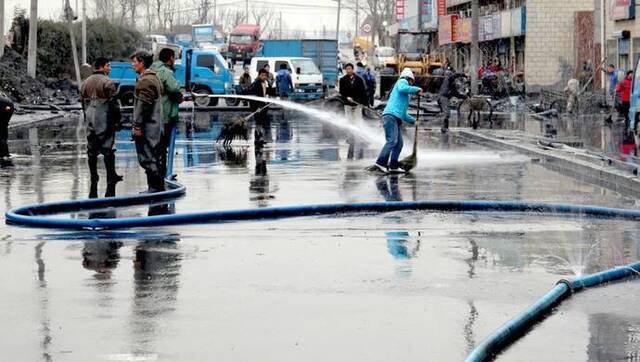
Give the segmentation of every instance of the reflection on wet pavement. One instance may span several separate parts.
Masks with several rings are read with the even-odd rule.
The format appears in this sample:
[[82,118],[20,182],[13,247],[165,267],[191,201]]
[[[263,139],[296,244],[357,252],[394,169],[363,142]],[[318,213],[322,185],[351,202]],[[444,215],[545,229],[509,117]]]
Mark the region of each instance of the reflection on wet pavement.
[[[593,272],[640,259],[639,230],[634,222],[562,216],[481,212],[444,214],[407,211],[376,215],[366,214],[118,231],[66,232],[0,226],[0,290],[4,312],[0,317],[0,339],[3,354],[13,360],[117,361],[236,360],[286,361],[303,360],[366,361],[459,361],[490,332],[542,295],[560,278]],[[227,148],[212,143],[220,129],[220,117],[200,113],[181,125],[175,167],[179,180],[188,186],[188,195],[170,204],[147,205],[119,210],[90,210],[60,217],[105,218],[310,203],[444,199],[529,200],[637,207],[635,199],[558,174],[517,154],[496,151],[468,143],[455,136],[426,133],[415,174],[380,177],[362,172],[379,151],[307,119],[275,118],[270,125],[273,142],[259,152],[247,143]],[[637,357],[640,319],[631,304],[637,295],[637,281],[583,292],[504,354],[500,360],[554,360],[571,361],[632,359]],[[16,156],[10,165],[0,167],[3,209],[36,202],[86,197],[90,184],[82,147],[71,137],[70,146],[43,154],[38,158]],[[117,188],[117,194],[137,193],[146,187],[127,133],[121,133],[118,140],[117,169],[126,178]]]

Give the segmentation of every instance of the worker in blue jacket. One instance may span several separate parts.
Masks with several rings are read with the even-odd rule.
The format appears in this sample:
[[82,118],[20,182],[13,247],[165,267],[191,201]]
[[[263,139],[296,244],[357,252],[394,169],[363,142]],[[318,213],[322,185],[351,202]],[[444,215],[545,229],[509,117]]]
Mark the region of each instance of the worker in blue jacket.
[[375,164],[370,169],[385,173],[401,173],[406,172],[399,168],[398,162],[403,146],[401,127],[403,121],[411,124],[415,123],[416,119],[407,113],[409,106],[410,98],[412,94],[423,95],[423,90],[419,87],[412,86],[415,80],[413,73],[410,68],[406,68],[400,73],[400,78],[393,87],[387,104],[383,112],[382,118],[386,141]]
[[293,92],[294,90],[293,84],[290,72],[288,68],[287,64],[283,63],[280,67],[275,78],[276,80],[276,85],[279,97],[282,99],[288,98],[289,94]]

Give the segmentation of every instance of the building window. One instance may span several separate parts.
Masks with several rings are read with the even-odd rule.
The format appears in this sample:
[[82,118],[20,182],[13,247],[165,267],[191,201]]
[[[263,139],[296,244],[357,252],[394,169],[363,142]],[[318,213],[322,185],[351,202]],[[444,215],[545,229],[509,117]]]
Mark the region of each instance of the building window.
[[630,68],[628,69],[633,69],[638,62],[638,61],[640,57],[640,38],[634,38],[632,39],[633,59],[633,63],[632,63]]
[[630,57],[629,59],[630,51],[630,39],[618,39],[618,65],[619,69],[627,70],[630,69]]

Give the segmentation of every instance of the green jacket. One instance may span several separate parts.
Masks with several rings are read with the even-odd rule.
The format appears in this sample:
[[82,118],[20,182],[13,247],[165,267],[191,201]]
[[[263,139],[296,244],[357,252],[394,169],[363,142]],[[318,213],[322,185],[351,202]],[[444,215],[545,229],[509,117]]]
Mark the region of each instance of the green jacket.
[[155,71],[159,80],[162,83],[164,90],[161,102],[164,123],[177,122],[179,118],[179,104],[175,101],[177,95],[182,93],[179,83],[176,78],[173,70],[162,62],[160,61],[155,61],[152,65],[150,69]]

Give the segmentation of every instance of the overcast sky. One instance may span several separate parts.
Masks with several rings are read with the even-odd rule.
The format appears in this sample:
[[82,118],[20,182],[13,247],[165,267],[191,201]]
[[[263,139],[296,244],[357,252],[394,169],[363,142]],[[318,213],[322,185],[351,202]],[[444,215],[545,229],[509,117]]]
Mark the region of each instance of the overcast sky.
[[[330,0],[305,0],[305,2],[289,0],[269,0],[251,1],[248,3],[253,7],[268,7],[277,12],[282,10],[283,18],[283,22],[288,29],[296,29],[322,30],[324,25],[329,30],[335,29],[336,24],[337,2]],[[39,0],[38,10],[40,18],[51,18],[60,17],[62,10],[63,0]],[[8,29],[13,13],[13,9],[17,6],[28,10],[30,6],[30,0],[5,0],[6,7],[5,14],[5,27]],[[354,27],[354,12],[350,10],[342,11],[341,20],[341,30],[353,31]],[[218,4],[229,8],[244,9],[244,5],[240,2],[232,0],[218,0]],[[192,2],[189,0],[174,0],[185,5],[182,6],[189,6]],[[87,0],[87,6],[91,8],[92,0]],[[71,0],[71,7],[75,7],[76,0]],[[287,6],[281,6],[277,4],[291,4]],[[305,8],[304,5],[312,6],[312,8]],[[82,0],[77,0],[81,3]]]

